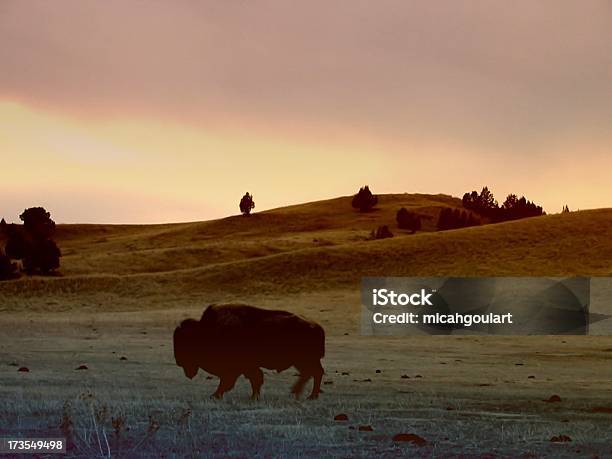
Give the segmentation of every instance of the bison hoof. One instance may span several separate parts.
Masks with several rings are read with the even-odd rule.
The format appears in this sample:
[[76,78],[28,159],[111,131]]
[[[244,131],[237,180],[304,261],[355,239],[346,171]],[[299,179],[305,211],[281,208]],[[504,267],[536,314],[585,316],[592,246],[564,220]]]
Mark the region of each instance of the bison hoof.
[[310,400],[314,400],[318,399],[318,394],[312,394],[306,399]]
[[223,398],[223,394],[213,393],[210,397],[210,399],[219,400],[221,400]]

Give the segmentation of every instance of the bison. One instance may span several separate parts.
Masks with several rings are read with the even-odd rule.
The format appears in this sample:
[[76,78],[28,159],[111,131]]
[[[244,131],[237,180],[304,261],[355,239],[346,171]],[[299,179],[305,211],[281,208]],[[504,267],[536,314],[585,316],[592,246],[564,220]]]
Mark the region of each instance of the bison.
[[280,372],[294,366],[299,372],[299,378],[291,390],[297,399],[310,378],[314,378],[313,387],[309,399],[316,399],[321,391],[320,387],[324,370],[320,361],[324,356],[325,348],[325,335],[322,327],[316,323],[301,318],[289,312],[277,310],[268,310],[241,304],[229,304],[225,305],[211,305],[206,308],[200,320],[186,319],[174,330],[174,354],[177,365],[183,368],[186,377],[192,379],[200,369],[221,378],[218,387],[211,397],[218,399],[222,398],[224,393],[232,389],[238,377],[243,374],[250,381],[252,389],[252,399],[258,399],[263,381],[262,367]]

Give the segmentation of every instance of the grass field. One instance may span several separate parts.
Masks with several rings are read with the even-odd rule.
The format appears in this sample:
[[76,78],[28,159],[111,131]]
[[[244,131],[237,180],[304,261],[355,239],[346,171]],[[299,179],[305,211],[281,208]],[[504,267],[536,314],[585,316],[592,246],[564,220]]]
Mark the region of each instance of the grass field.
[[[206,222],[143,226],[58,225],[57,240],[63,252],[61,277],[27,278],[0,283],[0,436],[69,433],[75,442],[72,456],[93,457],[111,454],[115,457],[157,456],[268,457],[603,457],[612,456],[612,338],[607,336],[557,337],[473,337],[441,336],[381,338],[359,337],[359,289],[361,276],[503,275],[512,276],[612,275],[612,209],[591,210],[444,232],[433,232],[440,207],[460,207],[460,201],[445,195],[381,195],[378,210],[363,214],[353,211],[348,197]],[[267,373],[261,402],[248,402],[248,384],[243,380],[220,403],[208,400],[217,383],[201,373],[191,382],[173,362],[171,332],[182,318],[199,316],[207,303],[237,301],[294,311],[322,323],[328,334],[324,393],[317,402],[296,402],[288,395],[294,372]],[[403,206],[422,214],[424,231],[413,235],[395,228],[395,211]],[[387,223],[396,237],[378,241],[368,240],[370,230]],[[398,433],[414,433],[427,441],[423,446],[391,439]],[[550,442],[551,436],[569,435],[571,442]],[[336,414],[346,414],[349,421],[333,421]],[[561,402],[544,402],[553,395],[560,395]],[[30,372],[16,371],[24,365]]]

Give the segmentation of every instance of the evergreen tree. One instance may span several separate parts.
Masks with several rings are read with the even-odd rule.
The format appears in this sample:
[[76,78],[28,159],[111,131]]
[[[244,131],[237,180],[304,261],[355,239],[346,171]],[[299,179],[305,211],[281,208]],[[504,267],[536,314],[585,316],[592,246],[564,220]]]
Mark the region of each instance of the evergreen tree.
[[377,196],[373,195],[368,186],[367,185],[360,188],[359,192],[354,196],[351,203],[353,208],[357,208],[363,212],[368,211],[375,206],[378,202]]
[[239,207],[242,214],[246,216],[249,216],[253,208],[254,209],[255,208],[255,204],[253,200],[253,197],[247,192],[242,198],[239,204]]

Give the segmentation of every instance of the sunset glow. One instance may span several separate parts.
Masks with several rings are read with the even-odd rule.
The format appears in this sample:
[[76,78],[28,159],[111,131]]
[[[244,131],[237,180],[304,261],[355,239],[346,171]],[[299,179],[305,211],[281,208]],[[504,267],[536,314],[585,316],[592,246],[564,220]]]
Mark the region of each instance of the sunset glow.
[[611,206],[612,132],[612,12],[607,2],[517,4],[460,2],[373,2],[306,2],[291,8],[283,2],[147,2],[14,2],[0,4],[0,139],[3,179],[0,183],[0,215],[14,221],[25,206],[44,205],[58,222],[144,223],[210,219],[238,213],[238,201],[246,190],[254,193],[257,210],[351,194],[367,182],[376,193],[423,192],[457,195],[488,184],[501,202],[509,191],[524,194],[554,213],[567,203],[571,209]]

